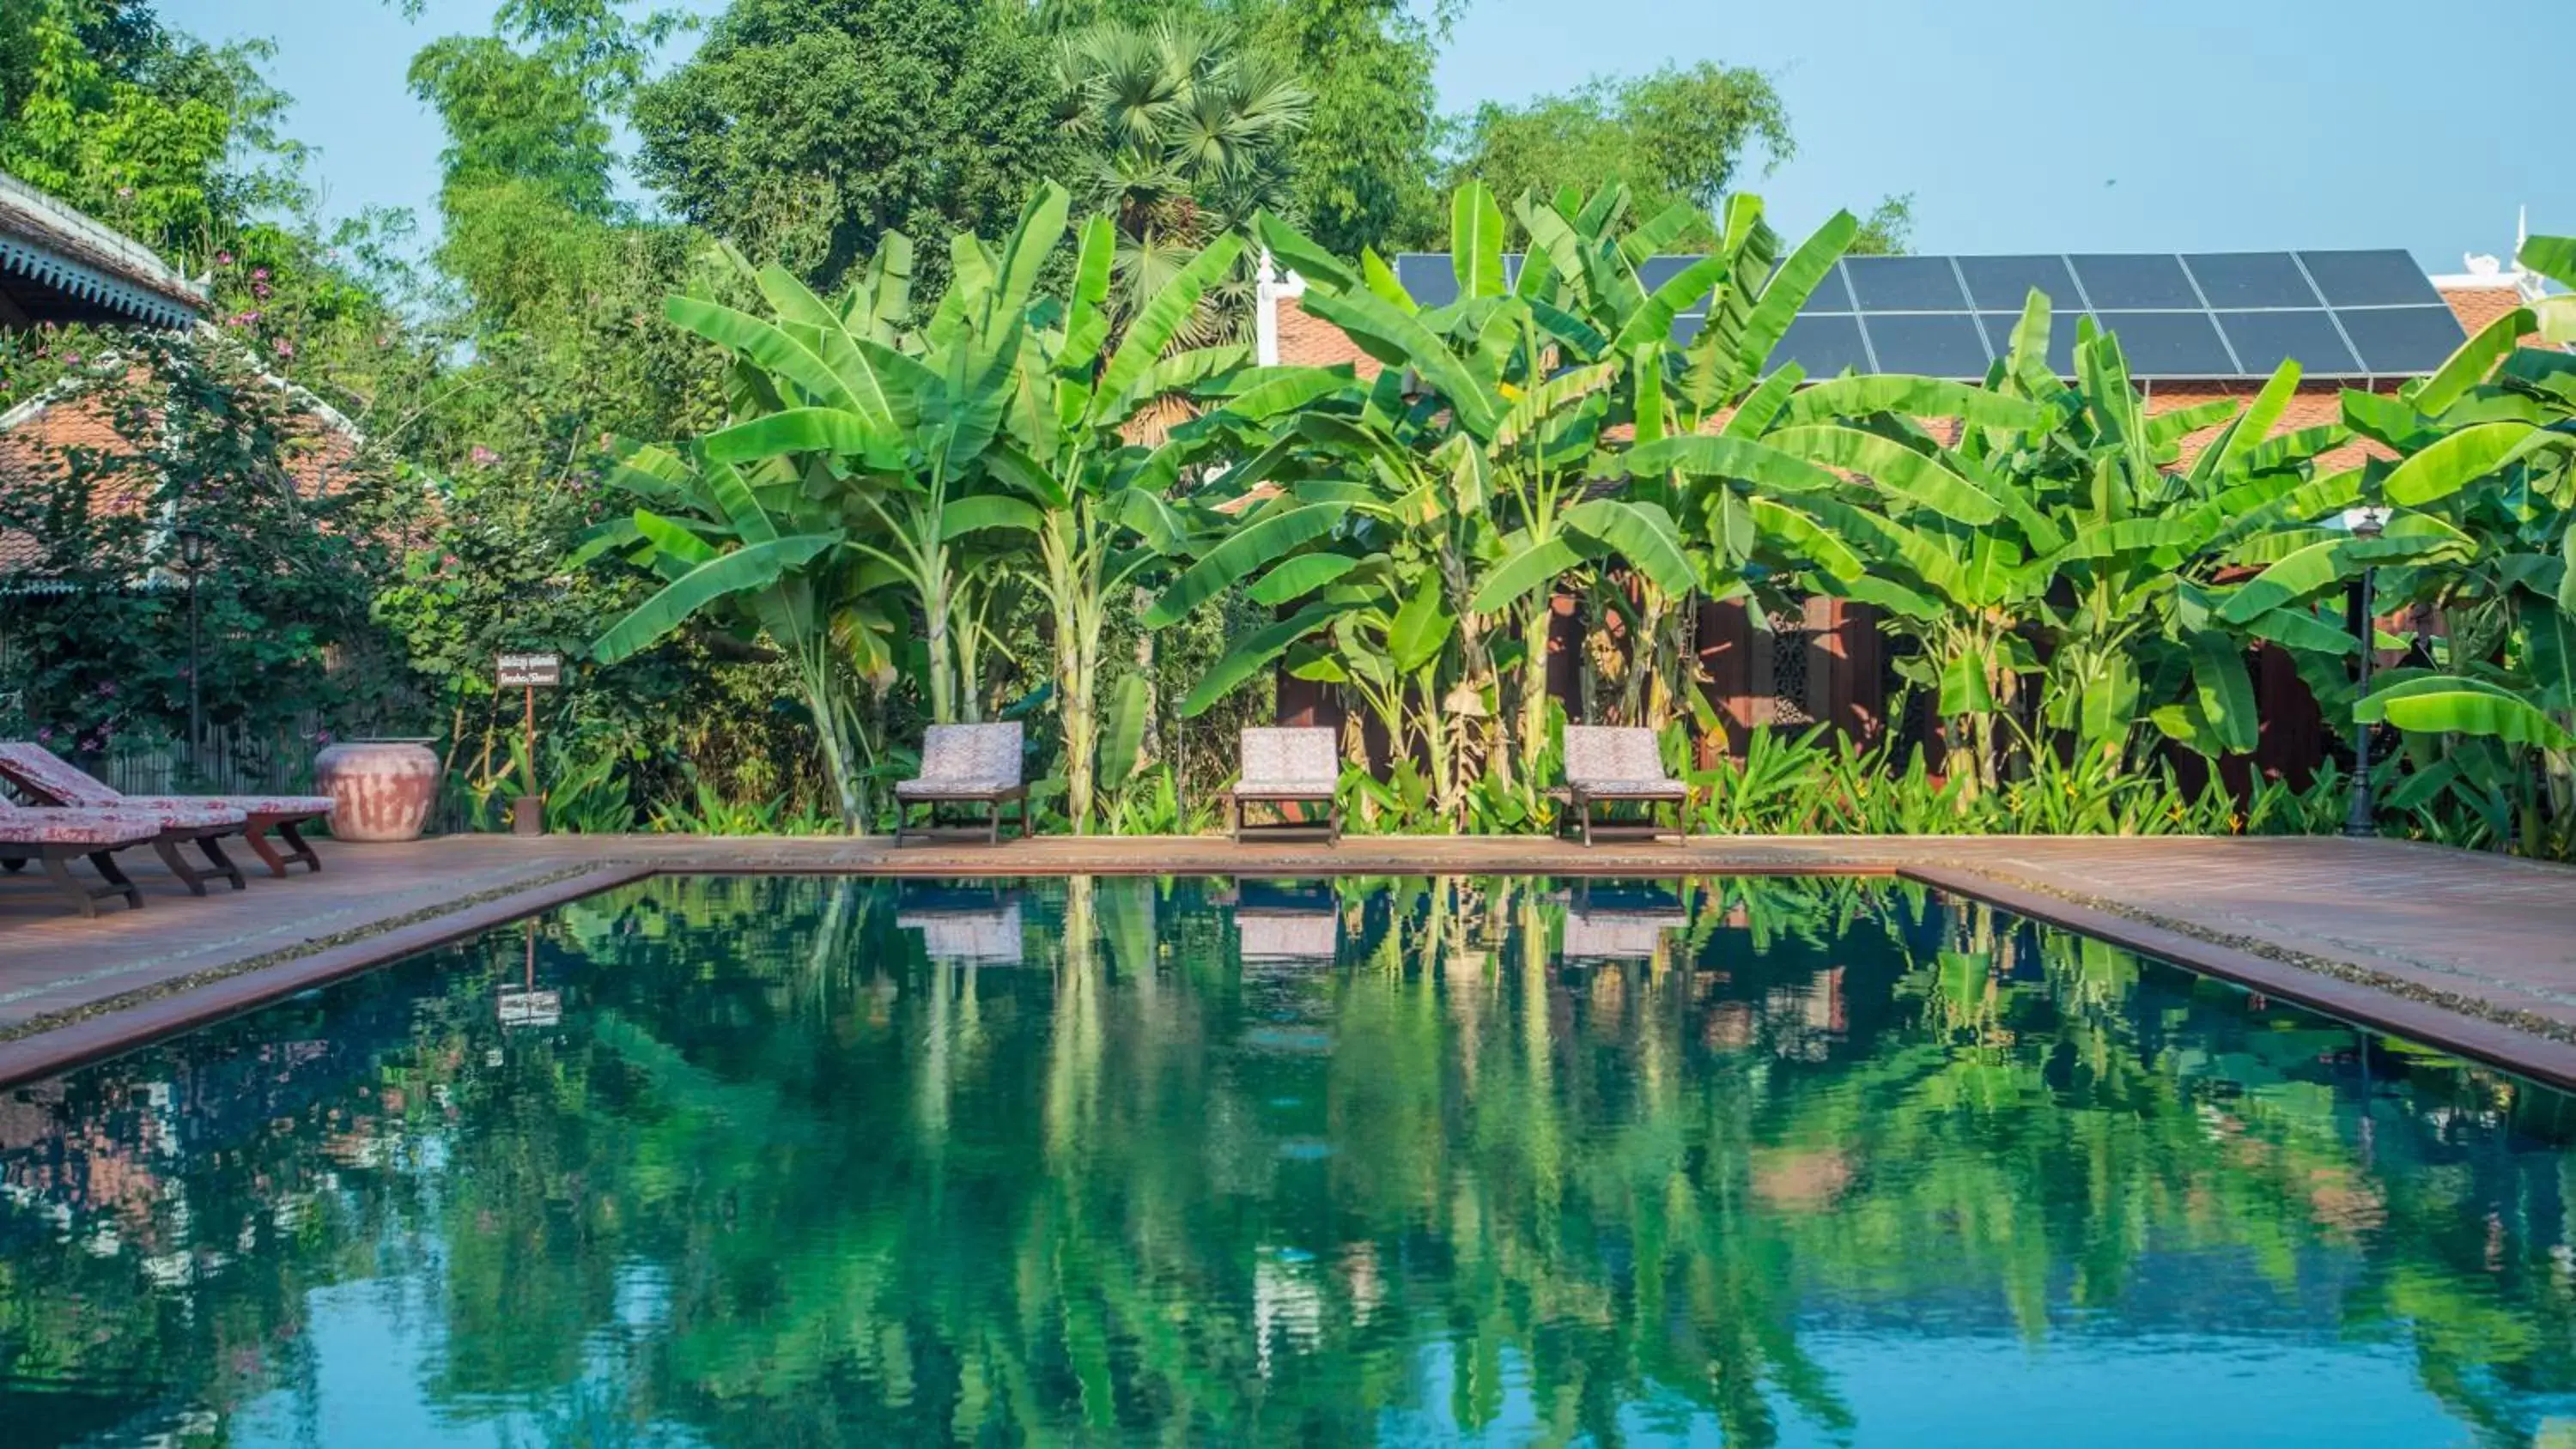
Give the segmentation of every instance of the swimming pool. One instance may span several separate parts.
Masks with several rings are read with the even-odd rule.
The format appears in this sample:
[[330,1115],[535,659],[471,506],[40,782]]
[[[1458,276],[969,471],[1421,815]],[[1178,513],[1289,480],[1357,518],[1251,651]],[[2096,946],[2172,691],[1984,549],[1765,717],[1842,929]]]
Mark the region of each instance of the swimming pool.
[[6,1444],[896,1444],[961,1441],[1846,1444],[2576,1444],[2576,1119],[2562,1095],[1919,886],[1863,879],[920,882],[817,877],[650,880],[51,1082],[0,1093],[0,1424]]

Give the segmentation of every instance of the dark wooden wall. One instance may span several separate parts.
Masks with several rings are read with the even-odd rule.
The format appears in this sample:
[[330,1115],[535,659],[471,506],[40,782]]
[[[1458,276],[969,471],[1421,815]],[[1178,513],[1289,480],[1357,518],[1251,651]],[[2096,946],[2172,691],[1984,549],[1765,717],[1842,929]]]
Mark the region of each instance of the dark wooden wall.
[[[1701,742],[1704,761],[1723,751],[1741,756],[1755,728],[1772,727],[1802,732],[1817,723],[1870,740],[1895,727],[1901,741],[1924,745],[1931,768],[1940,769],[1941,743],[1937,722],[1927,718],[1891,721],[1887,716],[1892,687],[1887,637],[1871,607],[1833,598],[1811,597],[1759,626],[1745,601],[1701,604],[1696,624],[1696,648],[1705,679],[1702,690],[1724,725],[1724,735]],[[2266,644],[2250,657],[2262,727],[2256,753],[2221,761],[2221,778],[2241,795],[2257,780],[2282,779],[2303,789],[2339,743],[2285,651]],[[1549,690],[1579,720],[1580,660],[1587,640],[1576,600],[1560,596],[1549,620]],[[1346,714],[1333,689],[1283,675],[1278,680],[1278,723],[1340,727]],[[2175,752],[2187,786],[2197,789],[2201,775],[2197,758]],[[1372,725],[1367,741],[1373,759],[1383,763],[1387,743]]]

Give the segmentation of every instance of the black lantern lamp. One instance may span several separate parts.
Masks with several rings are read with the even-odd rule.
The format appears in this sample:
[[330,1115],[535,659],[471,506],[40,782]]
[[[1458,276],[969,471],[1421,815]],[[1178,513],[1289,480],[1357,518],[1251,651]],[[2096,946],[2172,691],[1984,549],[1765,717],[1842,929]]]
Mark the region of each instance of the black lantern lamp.
[[192,524],[181,524],[175,531],[177,565],[186,580],[189,625],[188,648],[189,735],[186,755],[189,771],[198,783],[202,783],[202,707],[199,615],[197,583],[208,562],[208,540],[203,531]]

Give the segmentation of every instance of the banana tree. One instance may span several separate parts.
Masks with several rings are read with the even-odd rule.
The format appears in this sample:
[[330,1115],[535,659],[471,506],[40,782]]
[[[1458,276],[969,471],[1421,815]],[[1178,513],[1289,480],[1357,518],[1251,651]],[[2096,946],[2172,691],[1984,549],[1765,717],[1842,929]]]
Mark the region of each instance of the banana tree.
[[[2298,382],[2294,367],[2276,376],[2250,410],[2228,403],[2146,418],[2115,337],[2079,328],[2072,386],[2048,369],[2049,304],[2035,294],[1983,386],[1887,377],[1849,378],[1811,388],[1782,403],[1758,440],[1811,469],[1803,485],[1787,484],[1795,516],[1765,510],[1760,526],[1784,546],[1806,553],[1819,588],[1877,606],[1918,648],[1898,668],[1935,699],[1970,794],[2000,785],[2016,761],[2062,741],[2124,761],[2152,726],[2208,754],[2252,749],[2256,720],[2240,639],[2216,616],[2212,590],[2237,543],[2296,506],[2319,507],[2349,485],[2312,480],[2309,459],[2341,437],[2333,428],[2265,439]],[[2188,471],[2175,470],[2185,436],[2222,425],[2227,429]],[[2262,611],[2263,627],[2293,635],[2299,620]],[[1955,437],[1924,425],[1934,417],[1956,419]]]
[[745,470],[691,449],[626,447],[609,482],[640,500],[631,515],[596,528],[572,556],[576,564],[613,552],[663,578],[665,586],[603,632],[591,653],[604,666],[630,657],[700,619],[743,637],[764,639],[789,661],[812,720],[841,823],[855,833],[873,814],[865,781],[871,753],[850,685],[884,654],[893,627],[876,596],[884,582],[852,548],[849,519],[811,486],[816,480],[779,459]]
[[[1439,575],[1441,612],[1455,621],[1465,694],[1512,724],[1485,739],[1486,764],[1500,781],[1530,792],[1529,769],[1547,744],[1545,632],[1551,600],[1564,576],[1615,558],[1674,593],[1691,590],[1697,577],[1674,519],[1655,501],[1596,495],[1589,485],[1604,474],[1603,442],[1631,358],[1593,327],[1552,302],[1554,264],[1534,245],[1517,278],[1506,283],[1504,213],[1488,189],[1471,183],[1452,198],[1451,263],[1460,295],[1440,308],[1419,307],[1373,253],[1347,266],[1272,219],[1261,228],[1273,251],[1306,275],[1305,309],[1337,326],[1385,369],[1348,430],[1314,438],[1341,454],[1347,470],[1371,477],[1380,505],[1406,510],[1407,525],[1429,530],[1419,554]],[[1616,241],[1605,241],[1606,267],[1634,269]],[[1403,599],[1431,597],[1414,587]]]
[[972,680],[961,676],[958,653],[963,581],[973,573],[948,522],[953,506],[972,494],[972,464],[999,419],[984,395],[1011,371],[1016,334],[920,358],[921,339],[902,330],[910,315],[910,245],[892,235],[835,306],[815,296],[793,274],[773,265],[749,274],[771,311],[759,317],[704,295],[673,296],[665,305],[669,320],[731,353],[732,423],[702,440],[708,459],[751,467],[780,461],[812,484],[847,521],[848,545],[910,593],[922,621],[923,691],[933,721],[950,723],[972,708]]
[[[2377,596],[2410,625],[2395,641],[2422,662],[2386,672],[2375,691],[2351,706],[2359,722],[2390,725],[2406,733],[2409,770],[2389,796],[2393,804],[2412,807],[2448,794],[2487,820],[2494,838],[2533,853],[2564,849],[2576,828],[2576,544],[2576,356],[2554,347],[2524,346],[2522,340],[2576,341],[2576,298],[2548,295],[2484,327],[2430,376],[2409,382],[2390,397],[2352,390],[2343,396],[2346,422],[2397,456],[2367,465],[2366,499],[2391,511],[2381,538],[2317,544],[2283,559],[2250,585],[2300,599],[2338,589],[2365,566],[2377,566]],[[2564,286],[2576,285],[2576,238],[2534,237],[2522,249],[2523,266]]]
[[951,509],[952,534],[994,530],[1025,539],[1036,557],[1031,580],[1050,611],[1053,702],[1061,725],[1067,812],[1078,834],[1091,829],[1100,763],[1100,675],[1109,607],[1177,547],[1181,524],[1164,496],[1213,441],[1205,429],[1152,445],[1144,437],[1182,394],[1221,383],[1245,361],[1241,346],[1175,348],[1208,291],[1229,275],[1240,259],[1240,239],[1223,235],[1147,294],[1119,336],[1112,340],[1107,309],[1118,234],[1107,216],[1092,216],[1081,229],[1068,288],[1063,298],[1034,298],[1035,282],[1066,229],[1065,193],[1049,183],[1032,201],[998,259],[961,269],[947,303],[984,330],[1011,329],[1025,338],[1015,367],[991,398],[1000,422],[976,462],[1000,490]]

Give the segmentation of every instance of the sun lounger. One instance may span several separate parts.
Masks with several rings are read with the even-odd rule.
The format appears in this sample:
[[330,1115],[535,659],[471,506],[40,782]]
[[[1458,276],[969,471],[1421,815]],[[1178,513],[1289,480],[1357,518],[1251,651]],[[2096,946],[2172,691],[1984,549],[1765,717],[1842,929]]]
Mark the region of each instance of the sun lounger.
[[[327,796],[233,794],[146,796],[127,796],[31,741],[0,742],[0,776],[39,801],[59,806],[163,813],[170,821],[161,858],[196,894],[204,894],[199,874],[184,864],[175,846],[192,839],[238,890],[243,884],[241,874],[216,843],[223,835],[239,834],[275,877],[285,877],[289,861],[302,863],[310,871],[320,871],[321,861],[299,832],[301,824],[326,816],[335,802]],[[287,848],[282,854],[267,836],[272,829]],[[233,813],[244,818],[225,824],[223,817]]]
[[[1564,729],[1564,786],[1549,794],[1569,803],[1580,822],[1582,843],[1589,848],[1597,838],[1652,839],[1667,832],[1652,821],[1652,806],[1666,802],[1676,804],[1680,838],[1688,840],[1692,787],[1665,774],[1653,731],[1640,727],[1568,726]],[[1594,803],[1605,804],[1635,802],[1649,807],[1645,821],[1615,823],[1594,818]]]
[[[143,906],[140,891],[113,861],[113,851],[156,841],[164,828],[157,817],[104,810],[25,807],[0,799],[0,867],[15,873],[29,860],[38,861],[44,874],[70,896],[83,917],[95,917],[99,900],[121,896],[131,909]],[[105,884],[98,887],[87,886],[70,872],[70,861],[86,855]]]
[[1246,838],[1245,809],[1247,803],[1323,805],[1324,821],[1287,821],[1253,828],[1249,833],[1266,838],[1299,837],[1338,841],[1339,831],[1338,788],[1340,765],[1335,730],[1321,727],[1249,728],[1240,732],[1240,776],[1228,793],[1232,838],[1239,843]]
[[[904,813],[898,815],[896,846],[901,847],[908,839],[970,839],[980,832],[986,844],[999,843],[1003,802],[1018,800],[1022,838],[1028,835],[1027,791],[1023,779],[1022,726],[1017,722],[991,724],[932,725],[926,730],[918,778],[897,782],[895,789],[899,810],[906,813],[911,804],[926,804],[931,810],[930,824],[917,830],[908,827]],[[983,803],[988,816],[982,832],[941,827],[938,822],[938,806],[944,803]]]

